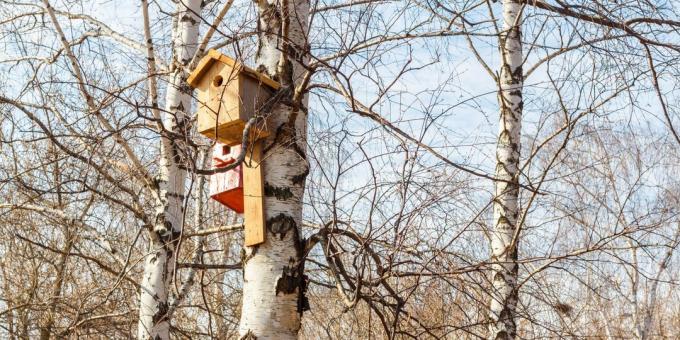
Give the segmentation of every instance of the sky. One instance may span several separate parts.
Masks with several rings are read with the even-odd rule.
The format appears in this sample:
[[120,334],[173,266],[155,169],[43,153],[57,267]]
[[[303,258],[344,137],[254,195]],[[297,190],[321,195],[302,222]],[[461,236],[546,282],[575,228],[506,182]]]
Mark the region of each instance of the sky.
[[[367,49],[346,60],[341,69],[345,73],[355,72],[350,82],[358,99],[371,103],[379,91],[373,82],[380,75],[383,84],[389,84],[410,57],[412,67],[424,67],[408,72],[390,88],[389,99],[378,103],[374,109],[414,136],[423,135],[423,124],[431,122],[424,118],[437,117],[436,124],[424,133],[423,140],[454,161],[491,175],[495,167],[494,145],[498,127],[498,108],[495,82],[480,65],[462,37],[414,39],[409,45],[376,51]],[[624,56],[610,64],[601,54],[574,52],[549,64],[544,64],[525,81],[525,107],[523,132],[527,141],[531,142],[534,135],[547,136],[559,125],[559,115],[555,113],[558,98],[549,86],[548,65],[553,77],[564,86],[563,94],[568,101],[570,111],[577,112],[602,99],[600,91],[614,88],[622,76],[629,77],[640,59],[635,56]],[[387,150],[393,153],[379,158],[379,164],[387,170],[380,174],[386,179],[396,176],[400,153],[394,151],[399,141],[369,120],[347,112],[347,108],[338,97],[327,98],[315,91],[311,98],[310,132],[315,139],[330,131],[348,130],[349,136],[342,152],[358,165],[342,179],[343,190],[349,192],[366,186],[371,181],[357,145],[361,141],[367,142],[369,155],[380,155]],[[399,12],[403,2],[381,4],[378,13],[370,17],[361,17],[361,24],[357,24],[357,12],[328,15],[326,22],[316,19],[311,34],[314,38],[315,54],[324,55],[334,52],[340,42],[335,28],[342,28],[343,37],[352,36],[357,39],[386,30],[399,32],[421,21],[426,23],[416,27],[414,32],[441,28],[442,22],[429,18],[425,11],[413,8],[405,13]],[[645,91],[633,100],[637,107],[632,107],[626,95],[612,102],[607,114],[598,113],[588,122],[634,129],[644,127],[649,134],[663,134],[664,124],[653,92]],[[72,5],[71,11],[89,14],[136,41],[143,41],[139,3],[135,1],[89,1]],[[536,42],[543,45],[558,46],[560,35],[575,32],[586,36],[602,32],[563,20],[538,16],[530,9],[524,39],[531,42],[537,37],[531,33],[543,26]],[[111,52],[108,56],[116,62],[104,65],[95,57],[87,67],[116,69],[115,73],[132,78],[144,76],[144,53],[135,51],[135,58],[123,59],[125,48],[95,53]],[[483,58],[493,70],[498,68],[500,59],[494,38],[477,37],[472,40]],[[247,22],[253,15],[251,1],[237,0],[234,6],[235,12],[225,20],[222,29],[227,30],[235,23]],[[153,20],[154,41],[158,44],[158,55],[167,55],[171,21],[165,19],[161,21]],[[431,155],[421,152],[421,168],[434,167],[435,175],[453,174],[454,169],[444,167]],[[489,199],[494,185],[488,179],[472,182],[482,201]],[[356,71],[367,56],[379,57],[379,62]],[[534,64],[546,52],[533,50],[526,64]],[[488,14],[482,11],[471,13],[470,20],[482,22]],[[152,2],[151,13],[154,18],[167,18],[158,12],[158,2]],[[163,0],[160,4],[164,11],[172,12],[172,2]],[[331,79],[321,71],[315,82],[327,82]],[[672,89],[673,80],[665,77],[661,87]],[[8,84],[18,84],[26,79],[5,77]],[[483,22],[475,29],[482,34],[490,27]],[[583,89],[584,77],[597,79]],[[63,21],[68,35],[77,33]],[[317,154],[323,151],[317,143],[311,143]],[[589,72],[594,66],[601,66],[605,71]],[[631,114],[632,110],[647,109],[644,114]],[[55,40],[46,42],[55,48],[59,43]],[[0,70],[8,70],[9,65],[0,63]],[[56,8],[64,8],[64,2],[55,2]],[[222,52],[228,54],[233,50],[225,47]],[[18,88],[9,85],[9,93]],[[0,55],[0,60],[13,57]],[[35,31],[36,38],[44,32]],[[0,53],[18,52],[10,49]]]

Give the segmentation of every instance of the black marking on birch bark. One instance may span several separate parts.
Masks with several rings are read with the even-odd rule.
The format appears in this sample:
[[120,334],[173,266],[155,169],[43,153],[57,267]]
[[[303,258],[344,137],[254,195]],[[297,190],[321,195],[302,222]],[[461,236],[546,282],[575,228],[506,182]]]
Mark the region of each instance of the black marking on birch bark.
[[302,315],[305,311],[309,311],[311,308],[309,302],[309,301],[306,295],[307,285],[308,279],[306,275],[302,275],[303,279],[302,278],[301,283],[300,292],[298,298],[298,303],[297,310],[300,315]]
[[[267,100],[264,104],[259,107],[257,111],[262,114],[265,113],[271,113],[277,106],[284,105],[288,106],[292,108],[292,98],[294,94],[292,89],[284,87],[278,90],[274,91],[271,98]],[[260,67],[264,67],[261,64]]]
[[510,133],[508,129],[503,129],[500,133],[498,139],[499,143],[504,145],[508,143],[510,139]]
[[291,148],[291,145],[294,145],[294,138],[296,133],[294,129],[291,130],[287,123],[281,123],[276,129],[272,143],[265,148],[264,152],[266,153],[275,146],[278,146],[282,148],[289,149]]
[[496,335],[495,340],[503,340],[510,339],[510,338],[507,332],[503,330],[501,331],[499,331]]
[[295,245],[298,255],[298,260],[299,262],[297,266],[299,281],[298,299],[297,310],[301,317],[305,311],[310,310],[310,306],[309,301],[306,295],[307,288],[308,282],[308,277],[304,273],[305,262],[303,258],[304,246],[305,242],[301,241],[297,234],[295,240]]
[[172,159],[175,165],[176,164],[181,164],[182,159],[177,147],[177,145],[173,139],[170,139],[171,146],[170,148]]
[[166,194],[169,198],[170,197],[178,198],[184,200],[185,196],[184,194],[181,194],[169,192]]
[[157,213],[155,217],[155,224],[158,225],[165,225],[164,220],[165,222],[165,213],[163,212],[159,212],[161,213]]
[[155,264],[158,258],[159,253],[157,253],[155,254],[149,258],[149,263],[151,264]]
[[287,233],[292,230],[297,234],[297,225],[293,217],[286,215],[282,213],[278,213],[280,214],[266,221],[266,225],[269,232],[276,236],[277,234],[282,241]]
[[499,217],[496,223],[497,227],[500,228],[505,226],[509,226],[511,224],[509,220],[506,216],[499,216]]
[[[156,311],[152,317],[152,321],[153,325],[155,325],[163,321],[166,317],[166,315],[168,311],[168,303],[166,302],[158,302],[158,307]],[[155,295],[154,298],[157,302],[159,300],[158,299]]]
[[250,328],[241,338],[240,336],[240,340],[257,340],[257,338]]
[[300,278],[298,275],[298,271],[293,268],[289,266],[284,266],[283,271],[281,277],[277,280],[276,289],[276,297],[279,293],[286,294],[292,294],[296,292],[300,285]]
[[300,234],[300,230],[296,226],[294,233],[294,244],[298,261],[297,265],[298,275],[300,278],[297,310],[301,317],[303,312],[310,310],[310,306],[309,301],[306,295],[307,288],[308,282],[308,278],[305,274],[305,250],[306,240],[301,239]]
[[166,220],[164,214],[158,214],[156,218],[157,220],[154,227],[154,232],[155,236],[160,242],[165,243],[172,230],[172,224]]
[[[173,123],[172,129],[175,130],[181,130],[186,124],[186,120],[183,118],[184,112],[183,110],[177,110],[173,112],[172,121],[172,125]],[[173,138],[172,140],[176,139],[177,138]]]
[[270,197],[274,197],[278,200],[283,201],[290,199],[294,195],[289,187],[278,187],[271,185],[267,182],[265,182],[264,187],[264,192],[265,196]]
[[304,273],[304,263],[302,262],[296,264],[294,259],[290,258],[291,266],[284,266],[281,277],[277,281],[275,292],[276,297],[279,293],[286,294],[298,294],[298,299],[297,310],[300,315],[302,315],[304,311],[310,310],[309,302],[306,296],[306,293],[308,277]]
[[[494,274],[493,281],[494,283],[504,281],[504,279],[503,274],[499,271],[498,271]],[[497,258],[496,260],[493,261],[497,261]]]
[[308,300],[306,296],[307,283],[308,279],[304,272],[304,263],[303,259],[305,242],[301,240],[299,230],[294,219],[290,216],[280,213],[280,214],[267,220],[267,228],[275,237],[277,233],[282,241],[288,232],[292,232],[293,241],[296,252],[297,259],[293,258],[289,258],[289,265],[284,267],[281,277],[277,280],[276,289],[276,296],[280,292],[284,294],[291,294],[297,292],[298,296],[298,302],[297,311],[301,314],[305,311],[310,309]]
[[287,46],[287,54],[289,59],[297,61],[301,63],[302,63],[304,55],[306,54],[306,51],[309,51],[309,45],[302,47],[305,49],[299,49],[292,45]]
[[172,232],[173,226],[171,222],[166,220],[165,220],[163,224],[164,224],[165,233],[161,236],[164,236],[166,235],[170,232]]
[[174,241],[179,239],[181,235],[181,230],[173,228],[172,230],[171,228],[171,232],[172,240]]
[[293,103],[294,92],[294,88],[293,84],[290,84],[290,86],[284,86],[282,87],[277,91],[278,99],[277,103],[283,104],[289,107],[290,111],[294,112],[295,109]]
[[184,15],[180,18],[180,22],[188,22],[192,25],[194,25],[198,24],[198,22],[191,14],[187,12],[188,13],[184,13]]
[[[521,64],[517,66],[517,67],[514,71],[510,73],[512,77],[513,81],[517,81],[517,84],[519,84],[519,82],[523,80],[523,68]],[[521,92],[520,95],[521,97]]]
[[308,175],[310,171],[308,166],[306,166],[304,171],[300,174],[296,175],[291,178],[293,184],[296,185],[303,185],[307,176]]
[[559,302],[553,306],[556,311],[561,314],[569,316],[571,313],[573,309],[573,307],[568,304],[567,304]]
[[160,242],[168,257],[171,258],[174,248],[179,241],[181,231],[174,228],[171,222],[166,220],[164,212],[156,215],[157,220],[153,232],[154,237]]
[[[242,248],[240,254],[241,258],[242,268],[245,268],[247,262],[256,255],[259,249],[259,245],[255,245],[250,247],[251,251],[250,255],[247,255],[246,252],[245,248]],[[244,275],[246,271],[242,271],[242,275]]]
[[499,331],[496,335],[496,339],[515,339],[516,335],[516,324],[511,312],[510,309],[515,307],[511,306],[514,303],[511,297],[515,294],[511,293],[507,300],[503,301],[503,308],[499,314],[497,322],[502,323],[505,329]]

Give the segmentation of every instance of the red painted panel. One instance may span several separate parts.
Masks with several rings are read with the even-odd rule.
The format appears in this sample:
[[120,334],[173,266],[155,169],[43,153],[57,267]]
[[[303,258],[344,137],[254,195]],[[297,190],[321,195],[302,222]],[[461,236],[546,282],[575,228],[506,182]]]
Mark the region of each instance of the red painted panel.
[[[210,196],[217,201],[238,213],[243,213],[244,209],[243,190],[243,179],[240,165],[235,168],[221,173],[217,173],[210,176],[210,184],[209,188]],[[215,168],[221,168],[226,166],[235,162],[237,157],[240,152],[240,146],[228,146],[217,143],[213,150],[213,163]]]

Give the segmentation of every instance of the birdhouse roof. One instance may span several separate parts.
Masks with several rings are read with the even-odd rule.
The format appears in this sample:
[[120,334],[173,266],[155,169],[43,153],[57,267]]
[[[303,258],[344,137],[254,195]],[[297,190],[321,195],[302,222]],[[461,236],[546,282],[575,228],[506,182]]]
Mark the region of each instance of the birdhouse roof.
[[231,58],[213,49],[211,49],[200,61],[197,67],[192,71],[187,80],[190,86],[196,88],[201,79],[205,74],[213,65],[217,61],[221,62],[235,69],[239,69],[243,73],[248,76],[255,79],[273,89],[276,90],[280,88],[280,84],[263,74],[254,70]]

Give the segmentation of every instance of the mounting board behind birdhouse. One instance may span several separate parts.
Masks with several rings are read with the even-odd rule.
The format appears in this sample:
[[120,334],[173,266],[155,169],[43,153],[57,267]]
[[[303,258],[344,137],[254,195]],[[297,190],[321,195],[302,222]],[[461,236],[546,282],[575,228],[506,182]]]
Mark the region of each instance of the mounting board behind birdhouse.
[[264,188],[262,158],[263,152],[263,141],[256,141],[246,155],[246,159],[242,165],[243,181],[245,237],[245,246],[252,246],[265,242],[265,228],[264,201]]

